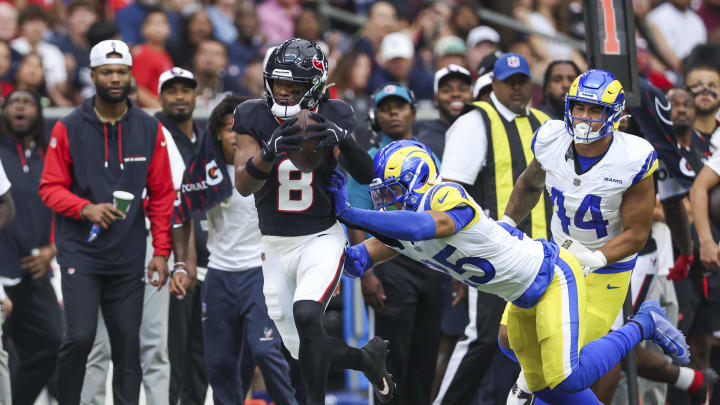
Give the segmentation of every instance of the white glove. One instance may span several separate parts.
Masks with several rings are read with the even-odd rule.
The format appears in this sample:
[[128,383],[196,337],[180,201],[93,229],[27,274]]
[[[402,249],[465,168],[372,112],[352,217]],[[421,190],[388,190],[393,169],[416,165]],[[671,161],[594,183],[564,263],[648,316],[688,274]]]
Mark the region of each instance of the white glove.
[[504,215],[502,219],[498,222],[503,222],[511,226],[516,228],[517,227],[517,223],[511,218],[507,215]]
[[607,265],[607,260],[603,253],[598,250],[592,251],[588,249],[579,242],[571,238],[563,240],[559,245],[560,247],[565,249],[575,256],[582,268],[585,275],[587,275],[597,269]]

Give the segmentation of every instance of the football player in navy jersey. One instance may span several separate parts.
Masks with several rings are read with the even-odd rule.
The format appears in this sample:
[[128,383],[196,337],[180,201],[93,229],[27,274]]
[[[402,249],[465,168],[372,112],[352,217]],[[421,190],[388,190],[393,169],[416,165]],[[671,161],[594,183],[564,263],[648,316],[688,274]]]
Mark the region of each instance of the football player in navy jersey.
[[[291,39],[267,52],[264,69],[265,99],[247,100],[235,109],[233,129],[237,134],[235,162],[236,189],[244,196],[254,194],[263,241],[263,259],[264,293],[270,318],[274,321],[287,349],[299,362],[310,405],[324,404],[327,375],[330,369],[351,369],[363,371],[371,382],[381,401],[386,402],[392,398],[395,387],[385,367],[388,342],[376,337],[361,349],[347,346],[343,340],[328,336],[323,325],[323,313],[339,281],[343,266],[346,235],[336,219],[332,198],[326,190],[330,175],[339,162],[354,178],[366,184],[373,179],[373,163],[350,135],[355,125],[354,113],[350,105],[342,101],[327,99],[327,60],[318,46],[312,42],[300,39]],[[320,140],[314,150],[324,155],[319,166],[310,172],[301,172],[288,158],[286,152],[301,150],[302,139],[295,115],[302,109],[309,109],[318,123],[307,126],[312,138]]]

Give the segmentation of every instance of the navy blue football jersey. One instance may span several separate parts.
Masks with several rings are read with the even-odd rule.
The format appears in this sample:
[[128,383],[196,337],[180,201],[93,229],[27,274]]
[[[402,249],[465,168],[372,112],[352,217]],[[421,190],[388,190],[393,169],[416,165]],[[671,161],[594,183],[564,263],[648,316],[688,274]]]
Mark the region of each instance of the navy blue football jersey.
[[[326,190],[330,175],[338,164],[332,152],[333,147],[325,150],[326,155],[317,169],[310,173],[303,173],[292,164],[286,154],[279,155],[276,159],[265,183],[254,195],[258,212],[260,232],[264,235],[287,236],[302,236],[320,232],[332,226],[336,220],[332,197]],[[260,99],[252,99],[241,104],[235,109],[233,129],[237,133],[251,135],[261,145],[269,140],[273,132],[280,124],[270,112],[265,101]],[[320,103],[317,113],[348,131],[352,131],[356,125],[352,107],[341,100],[328,100]]]

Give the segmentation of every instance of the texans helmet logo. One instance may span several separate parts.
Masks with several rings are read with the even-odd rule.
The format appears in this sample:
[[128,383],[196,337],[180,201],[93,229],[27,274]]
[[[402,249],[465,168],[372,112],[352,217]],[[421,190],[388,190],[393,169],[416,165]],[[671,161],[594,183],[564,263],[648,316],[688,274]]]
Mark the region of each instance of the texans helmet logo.
[[326,73],[326,70],[323,62],[316,57],[318,56],[313,56],[312,63],[314,68],[318,69],[323,75]]

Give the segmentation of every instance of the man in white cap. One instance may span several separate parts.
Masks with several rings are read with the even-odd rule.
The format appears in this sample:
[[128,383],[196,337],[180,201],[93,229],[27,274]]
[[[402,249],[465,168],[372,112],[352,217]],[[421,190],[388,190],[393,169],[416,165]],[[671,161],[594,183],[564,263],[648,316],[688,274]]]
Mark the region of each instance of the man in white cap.
[[439,118],[431,121],[425,121],[418,124],[417,135],[418,140],[429,146],[437,156],[443,156],[445,144],[445,133],[450,126],[461,113],[465,105],[473,101],[473,95],[471,90],[472,80],[470,72],[462,66],[451,64],[435,72],[434,83],[434,102],[439,112]]
[[[485,57],[493,53],[499,49],[500,40],[500,36],[493,28],[486,26],[479,26],[474,28],[470,31],[466,40],[467,52],[466,57],[468,65],[471,69],[477,69]],[[490,65],[490,70],[492,70],[492,65]]]
[[[161,124],[127,99],[130,88],[132,59],[127,44],[117,40],[106,40],[95,45],[90,52],[91,77],[96,89],[96,96],[88,99],[54,126],[49,143],[39,191],[44,203],[56,213],[55,234],[58,254],[57,259],[61,268],[66,330],[59,356],[59,403],[71,405],[79,404],[87,359],[95,338],[98,320],[98,307],[102,311],[110,339],[114,367],[113,388],[113,404],[138,404],[142,373],[140,362],[140,326],[143,310],[146,229],[145,218],[150,220],[154,251],[147,267],[149,282],[159,290],[166,283],[168,271],[167,262],[171,250],[170,235],[170,220],[175,194],[166,137]],[[124,191],[134,196],[127,209],[123,212],[112,204],[115,191]],[[148,201],[142,204],[145,193]]]
[[431,74],[425,71],[419,64],[415,63],[415,47],[409,35],[403,32],[393,32],[385,36],[382,41],[378,59],[379,66],[373,72],[368,84],[368,91],[374,91],[382,85],[389,83],[398,83],[406,86],[414,92],[417,99],[431,100],[433,96],[432,83],[433,83]]

